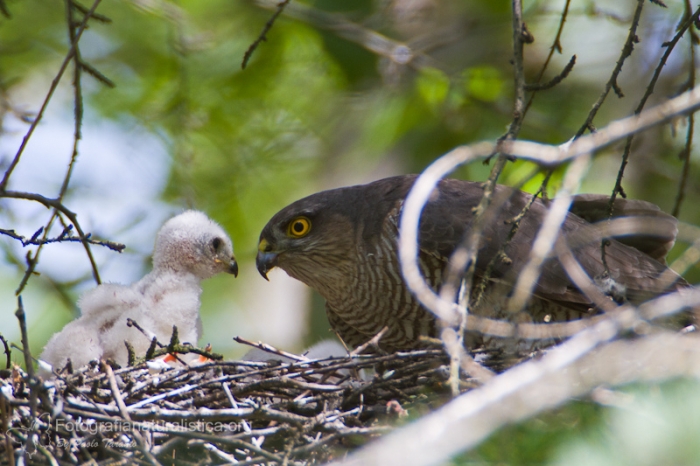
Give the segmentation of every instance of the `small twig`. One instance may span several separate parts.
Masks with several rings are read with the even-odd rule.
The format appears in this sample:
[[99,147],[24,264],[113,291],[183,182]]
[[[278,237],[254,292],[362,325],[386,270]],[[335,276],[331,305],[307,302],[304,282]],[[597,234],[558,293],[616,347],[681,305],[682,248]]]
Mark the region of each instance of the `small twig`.
[[35,446],[43,456],[44,456],[51,466],[59,466],[59,464],[55,458],[48,449],[39,443],[37,442]]
[[529,202],[526,204],[518,215],[508,222],[511,224],[511,228],[505,240],[501,245],[498,251],[487,265],[483,273],[480,278],[472,297],[470,297],[471,301],[470,306],[474,308],[478,307],[485,291],[494,269],[498,262],[503,261],[505,256],[505,251],[508,246],[519,229],[520,223],[538,197],[543,193],[547,185],[552,174],[552,170],[548,170],[546,175],[537,191],[532,196]]
[[237,336],[232,339],[238,343],[239,343],[256,348],[269,353],[274,354],[297,361],[303,362],[308,361],[308,358],[291,353],[275,348],[270,345],[260,342],[256,343],[246,339],[239,336]]
[[69,236],[70,231],[73,229],[73,225],[68,225],[60,235],[54,238],[41,239],[37,236],[45,230],[42,226],[30,239],[16,233],[15,230],[8,230],[0,228],[0,234],[3,234],[21,242],[24,247],[31,245],[40,245],[53,243],[82,242],[86,241],[90,244],[94,245],[103,246],[120,253],[127,247],[123,244],[105,240],[93,240],[89,232],[84,238]]
[[[670,55],[681,38],[693,23],[693,19],[700,13],[700,6],[696,11],[687,17],[679,27],[677,32],[672,40],[663,44],[666,49],[660,60],[648,85],[644,94],[636,108],[634,114],[637,115],[642,112],[647,101],[653,92],[657,81]],[[627,138],[615,183],[610,198],[608,205],[608,215],[612,218],[613,206],[618,194],[624,198],[627,197],[622,186],[622,179],[631,154],[633,140],[635,135],[631,134]],[[601,245],[601,260],[605,263],[605,245]],[[690,67],[694,67],[693,63]]]
[[[77,215],[63,205],[60,199],[53,199],[34,193],[30,193],[11,191],[5,191],[0,188],[0,197],[30,200],[38,202],[46,207],[55,209],[65,215],[75,227],[88,256],[92,267],[93,276],[98,284],[101,282],[95,261],[86,238],[86,236],[77,220]],[[38,260],[39,254],[43,245],[40,244],[26,271],[15,293],[19,295],[26,285],[30,277],[34,272]],[[44,235],[48,235],[50,225],[44,229]],[[53,214],[49,223],[52,224],[54,217]]]
[[157,337],[154,336],[151,341],[149,348],[148,348],[145,356],[145,360],[147,361],[152,360],[155,356],[156,347],[159,345],[162,347],[162,346],[163,345],[158,342]]
[[363,344],[359,346],[349,353],[350,356],[356,356],[363,353],[367,348],[371,346],[375,348],[379,348],[379,342],[385,333],[389,330],[389,326],[384,326],[380,331],[369,340]]
[[108,87],[115,88],[116,84],[111,80],[94,67],[83,61],[81,61],[80,64],[81,69]]
[[28,337],[25,311],[23,307],[22,297],[18,296],[17,300],[18,302],[18,307],[15,314],[19,322],[21,334],[22,350],[24,357],[25,365],[27,373],[30,379],[33,379],[35,374],[34,371],[33,362]]
[[57,74],[54,78],[48,92],[40,109],[33,121],[18,150],[5,173],[3,178],[0,182],[0,192],[6,189],[8,181],[19,161],[28,142],[43,116],[45,110],[65,71],[76,52],[76,45],[86,28],[88,22],[101,0],[95,0],[92,7],[88,11],[75,34],[75,40],[71,43],[71,47],[65,57],[61,65]]
[[598,111],[604,102],[611,89],[614,89],[618,96],[622,98],[622,93],[617,84],[617,79],[622,69],[624,63],[631,54],[633,50],[634,43],[638,40],[636,33],[640,22],[641,14],[645,0],[637,0],[637,4],[627,38],[620,55],[613,70],[609,79],[606,84],[602,93],[594,104],[592,108],[581,127],[577,132],[574,139],[576,139],[583,135],[592,125],[595,117]]
[[680,208],[685,197],[685,192],[690,172],[690,164],[693,141],[693,137],[695,124],[694,123],[695,119],[693,114],[688,116],[688,126],[686,134],[686,141],[685,146],[681,152],[680,156],[683,161],[683,165],[680,180],[676,197],[672,211],[673,216],[678,217],[680,213]]
[[90,15],[93,19],[99,22],[107,24],[111,24],[112,20],[108,17],[104,15],[94,12],[90,13],[88,9],[79,3],[73,0],[73,7],[77,10],[84,15]]
[[129,410],[137,409],[160,400],[165,399],[169,397],[174,397],[195,389],[197,387],[187,384],[180,388],[148,398],[149,399],[142,400],[129,406]]
[[[299,2],[290,3],[284,10],[285,15],[308,23],[319,29],[327,30],[341,38],[356,44],[377,56],[385,58],[400,66],[409,66],[415,69],[421,69],[427,67],[435,67],[439,64],[425,52],[429,47],[418,49],[411,46],[411,44],[395,40],[365,26],[348,20],[343,15],[326,12]],[[279,6],[278,0],[256,0],[256,3],[264,8],[277,10]]]
[[2,343],[4,347],[4,351],[6,355],[6,369],[10,369],[11,365],[11,351],[5,338],[0,334],[0,340]]
[[19,322],[21,334],[22,350],[24,357],[27,374],[27,383],[29,388],[30,402],[31,429],[32,431],[28,437],[33,439],[33,435],[36,424],[37,408],[38,392],[41,386],[41,382],[35,376],[28,336],[25,311],[24,310],[21,296],[18,296],[18,307],[15,314]]
[[238,406],[232,393],[227,382],[222,382],[221,384],[224,391],[229,401],[229,402],[234,409],[238,408]]
[[136,358],[135,351],[132,344],[128,341],[124,341],[125,346],[127,350],[127,365],[131,367],[132,366],[134,366],[136,362]]
[[[461,242],[458,248],[454,251],[449,260],[446,282],[447,286],[443,286],[440,291],[441,300],[453,300],[456,283],[461,282],[458,305],[455,310],[457,319],[456,324],[459,328],[459,340],[463,339],[466,327],[468,314],[467,310],[473,276],[476,269],[476,261],[479,240],[486,224],[485,220],[497,181],[507,161],[506,157],[501,154],[492,168],[489,177],[484,185],[484,194],[476,209],[470,232]],[[526,28],[522,16],[522,0],[512,0],[512,20],[514,87],[515,93],[513,115],[513,119],[505,135],[498,139],[497,147],[503,142],[517,139],[526,111],[525,98],[524,53],[524,42],[527,36],[525,32]],[[460,364],[458,360],[453,358],[451,372],[455,374]],[[486,160],[490,160],[491,154]]]
[[589,153],[576,159],[569,165],[564,178],[563,185],[545,216],[541,227],[536,236],[531,248],[528,261],[520,272],[507,306],[509,311],[515,315],[523,309],[530,297],[540,275],[542,266],[547,256],[552,249],[558,236],[562,225],[566,219],[571,203],[571,196],[578,188],[584,175],[593,158]]
[[152,340],[156,339],[157,344],[159,347],[163,347],[164,345],[158,342],[157,343],[157,339],[153,333],[144,329],[134,320],[130,318],[126,318],[126,325],[129,327],[133,327],[135,328],[150,340],[152,341]]
[[[131,418],[124,402],[111,366],[102,362],[102,369],[107,375],[111,392],[120,414],[124,420],[131,424]],[[130,429],[130,432],[139,445],[141,451],[148,460],[153,466],[160,466],[160,464],[150,451],[149,451],[143,438],[137,429]]]
[[188,354],[190,353],[197,354],[212,360],[219,360],[223,359],[223,355],[204,350],[188,345],[183,345],[179,343],[177,326],[173,326],[173,331],[169,345],[167,346],[159,342],[156,335],[140,326],[134,319],[126,318],[126,325],[135,328],[142,333],[145,337],[150,339],[150,345],[145,356],[146,361],[169,354],[182,364],[186,366],[186,362],[177,356],[177,354]]
[[0,395],[0,425],[2,428],[2,432],[6,434],[3,435],[5,442],[5,451],[7,455],[8,464],[15,464],[14,451],[11,438],[8,434],[10,427],[10,416],[8,403],[6,403],[4,396]]
[[[568,14],[571,0],[566,0],[563,11],[560,18],[558,29],[547,57],[543,65],[537,78],[536,83],[540,83],[546,71],[555,51],[561,54],[563,50],[561,44],[561,38]],[[531,106],[537,94],[537,90],[533,90],[523,112],[525,115]]]
[[[457,368],[462,370],[467,374],[482,384],[485,383],[493,377],[495,373],[478,363],[465,351],[463,341],[455,330],[451,328],[445,328],[441,334],[441,339],[444,343],[446,350],[451,357],[451,361],[456,361]],[[458,372],[455,374],[451,373],[449,382],[451,386],[453,396],[458,396],[460,392],[459,387],[460,376]],[[451,363],[451,368],[456,364]]]
[[167,351],[168,353],[172,353],[174,352],[176,347],[180,346],[179,339],[179,333],[177,327],[178,326],[173,325],[173,327],[170,341],[167,347]]
[[[683,162],[683,166],[678,190],[672,211],[673,216],[678,217],[680,212],[680,208],[685,196],[685,191],[690,170],[690,159],[693,143],[694,125],[695,119],[693,114],[688,116],[688,126],[686,134],[686,143],[681,155]],[[694,66],[696,59],[696,55],[695,50],[697,37],[692,29],[688,39],[689,49],[689,64],[688,89],[693,90],[695,86],[696,74],[696,67]],[[685,14],[691,16],[693,15],[690,1],[685,1]],[[696,18],[699,13],[695,12]]]
[[195,354],[214,361],[218,361],[223,359],[223,355],[205,350],[200,349],[190,345],[185,344],[185,345],[180,344],[172,348],[172,352],[169,348],[163,347],[154,351],[151,359],[169,354],[176,358],[176,360],[183,364],[187,364],[176,355],[180,354]]
[[[69,185],[78,155],[78,148],[79,142],[82,137],[82,125],[84,110],[82,90],[82,59],[78,41],[76,36],[75,21],[73,16],[74,10],[74,4],[73,0],[65,0],[66,8],[66,23],[68,31],[68,38],[74,51],[73,56],[73,61],[74,67],[72,84],[73,86],[74,111],[74,129],[72,151],[70,160],[57,198],[61,201],[64,197]],[[49,223],[49,227],[55,217],[55,212]],[[88,14],[83,17],[86,22],[90,15]]]
[[[10,177],[19,162],[28,142],[39,123],[70,61],[74,60],[76,73],[74,81],[75,97],[75,128],[73,152],[56,204],[49,220],[46,225],[43,239],[47,239],[48,232],[56,219],[59,211],[65,214],[76,227],[89,259],[96,282],[100,283],[99,273],[88,242],[87,242],[74,214],[63,207],[61,203],[68,186],[77,155],[77,147],[80,136],[80,127],[82,123],[82,93],[80,85],[80,58],[78,43],[89,21],[101,0],[95,0],[90,10],[84,13],[84,17],[78,28],[74,29],[72,17],[72,0],[66,0],[67,16],[67,21],[71,46],[58,72],[53,81],[38,113],[24,137],[16,154],[5,173],[0,184],[0,197],[12,197],[6,190]],[[16,291],[16,295],[20,294],[33,274],[39,259],[44,244],[40,244],[32,257],[28,256],[27,269]],[[24,197],[25,199],[36,200],[42,196],[35,195],[35,199]]]
[[267,40],[266,36],[273,26],[276,20],[290,1],[291,0],[283,0],[278,4],[277,9],[270,19],[266,23],[258,37],[249,47],[246,51],[244,55],[241,67],[245,69],[249,60],[256,49],[262,42]]
[[505,139],[515,139],[520,129],[524,117],[525,101],[525,79],[524,75],[523,32],[525,28],[522,16],[522,4],[521,0],[512,0],[513,54],[514,81],[515,93],[515,98],[513,114],[513,119]]
[[558,84],[566,78],[572,70],[576,62],[576,55],[573,55],[570,60],[561,73],[548,82],[540,84],[529,84],[525,85],[525,91],[536,91],[547,90],[552,88]]
[[[10,19],[12,18],[6,3],[5,0],[0,0],[0,12],[5,18]],[[11,462],[12,465],[15,462]]]
[[202,442],[202,446],[208,451],[212,452],[219,458],[224,460],[231,464],[238,462],[234,456],[223,451],[219,449],[214,445],[212,443]]

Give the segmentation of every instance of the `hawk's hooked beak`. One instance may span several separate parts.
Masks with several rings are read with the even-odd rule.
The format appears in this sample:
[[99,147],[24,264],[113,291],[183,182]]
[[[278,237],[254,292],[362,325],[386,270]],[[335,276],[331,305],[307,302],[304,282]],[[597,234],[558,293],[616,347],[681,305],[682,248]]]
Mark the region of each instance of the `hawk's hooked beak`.
[[271,249],[267,240],[263,239],[259,242],[258,252],[256,258],[256,265],[258,270],[262,277],[269,281],[267,274],[270,270],[276,266],[278,254],[269,250]]

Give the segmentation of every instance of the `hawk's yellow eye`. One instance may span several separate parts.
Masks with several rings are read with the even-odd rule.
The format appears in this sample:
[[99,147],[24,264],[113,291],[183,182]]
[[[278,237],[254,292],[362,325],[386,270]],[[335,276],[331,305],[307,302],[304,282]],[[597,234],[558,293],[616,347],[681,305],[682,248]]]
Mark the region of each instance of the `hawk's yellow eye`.
[[309,219],[305,217],[299,217],[294,219],[289,223],[287,232],[289,236],[296,238],[300,238],[306,236],[309,232],[311,228],[311,223]]

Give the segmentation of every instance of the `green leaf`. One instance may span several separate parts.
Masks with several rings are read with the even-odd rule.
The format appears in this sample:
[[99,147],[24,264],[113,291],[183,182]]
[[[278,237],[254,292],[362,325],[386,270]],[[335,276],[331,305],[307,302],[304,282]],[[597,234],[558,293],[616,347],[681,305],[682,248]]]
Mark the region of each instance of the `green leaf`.
[[441,71],[435,68],[422,68],[416,82],[417,89],[419,94],[428,105],[434,108],[442,104],[446,100],[450,86],[449,78]]
[[467,91],[468,95],[476,99],[487,102],[495,102],[502,94],[504,81],[498,69],[488,65],[469,68],[464,72],[464,84]]

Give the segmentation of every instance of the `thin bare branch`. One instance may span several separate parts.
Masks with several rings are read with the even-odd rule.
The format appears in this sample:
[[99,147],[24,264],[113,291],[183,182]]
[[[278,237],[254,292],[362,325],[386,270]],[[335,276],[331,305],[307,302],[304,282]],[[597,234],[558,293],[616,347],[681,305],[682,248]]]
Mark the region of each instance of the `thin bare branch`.
[[[368,28],[348,20],[341,15],[322,11],[308,6],[299,2],[294,2],[286,6],[283,13],[284,15],[310,23],[319,28],[331,31],[340,37],[357,44],[369,51],[379,56],[384,57],[399,65],[404,65],[419,69],[427,66],[436,67],[437,63],[423,51],[417,50],[409,44],[395,40]],[[278,9],[279,0],[256,0],[256,4],[267,9]]]
[[21,144],[18,150],[0,182],[0,191],[5,191],[10,177],[19,161],[29,140],[42,118],[45,110],[53,95],[66,69],[76,53],[76,46],[86,28],[88,20],[89,20],[99,4],[102,0],[95,0],[95,1],[75,33],[75,41],[71,42],[71,47],[65,57],[52,83],[39,111],[34,119]]
[[8,236],[19,241],[25,247],[31,245],[40,245],[54,243],[79,242],[87,241],[89,244],[103,246],[108,248],[117,252],[121,252],[127,247],[123,244],[105,240],[96,240],[92,238],[90,233],[86,234],[84,239],[76,237],[70,235],[74,225],[68,225],[61,234],[54,238],[42,239],[38,237],[45,230],[42,226],[30,239],[18,234],[13,230],[0,229],[0,234]]
[[267,34],[271,29],[279,16],[283,11],[285,7],[289,4],[290,0],[283,0],[278,4],[277,9],[270,19],[266,23],[258,37],[249,47],[245,52],[241,66],[242,70],[246,68],[248,62],[257,48],[263,41],[267,41]]
[[[695,120],[694,115],[692,114],[688,116],[688,125],[686,135],[686,143],[684,149],[680,154],[683,161],[683,167],[678,190],[672,211],[672,215],[678,217],[685,196],[685,192],[690,170],[690,160],[693,144],[694,125]],[[696,78],[696,53],[695,51],[697,39],[695,32],[691,30],[688,39],[689,51],[689,55],[688,59],[690,64],[689,68],[688,85],[689,90],[694,89]],[[693,15],[690,1],[685,1],[685,14],[689,16]]]
[[[74,226],[85,249],[91,264],[93,276],[98,283],[100,283],[99,274],[97,270],[97,266],[90,249],[87,237],[78,223],[76,214],[71,211],[63,205],[60,199],[53,199],[34,193],[19,192],[13,191],[0,191],[0,197],[2,197],[35,201],[47,207],[52,208],[66,216]],[[36,253],[32,258],[16,292],[18,296],[24,288],[29,278],[33,273],[38,262],[39,248]],[[40,240],[45,243],[48,238],[48,228],[45,227],[43,231],[44,236]],[[44,244],[39,244],[40,249]]]
[[605,85],[602,93],[598,99],[594,104],[584,123],[577,132],[575,138],[579,138],[581,136],[592,127],[594,119],[598,111],[604,102],[611,89],[615,89],[616,94],[620,97],[624,96],[617,83],[617,79],[627,58],[632,54],[634,46],[637,40],[637,29],[639,25],[642,11],[645,0],[637,0],[637,5],[633,17],[629,32],[619,58],[618,59],[609,79]]
[[[635,110],[635,115],[642,112],[648,99],[653,92],[659,77],[669,57],[677,44],[685,33],[693,23],[693,19],[700,13],[700,6],[696,11],[687,17],[679,27],[677,32],[670,42],[663,43],[666,49],[659,62],[646,89]],[[614,188],[611,195],[609,205],[609,212],[612,212],[612,206],[618,194],[625,197],[624,191],[622,187],[622,181],[625,169],[630,157],[634,134],[631,134],[627,139],[624,149]]]
[[562,71],[562,72],[549,81],[545,83],[539,84],[530,84],[525,86],[525,91],[538,91],[550,89],[563,81],[569,74],[572,70],[576,62],[576,55],[573,55],[568,63]]
[[4,352],[6,356],[6,369],[10,369],[11,365],[11,351],[7,341],[0,333],[0,341],[1,341],[4,348]]

